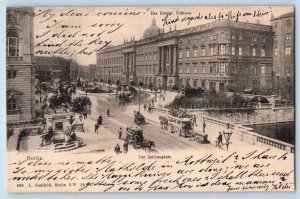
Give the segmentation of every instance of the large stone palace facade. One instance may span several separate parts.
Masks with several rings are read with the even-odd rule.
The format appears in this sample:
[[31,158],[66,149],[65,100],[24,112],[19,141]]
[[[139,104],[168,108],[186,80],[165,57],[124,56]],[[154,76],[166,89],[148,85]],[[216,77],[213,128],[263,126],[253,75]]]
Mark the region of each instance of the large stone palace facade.
[[223,91],[251,88],[257,90],[272,88],[272,67],[273,37],[272,26],[222,20],[182,30],[171,30],[165,34],[156,24],[154,19],[151,26],[144,31],[143,39],[139,40],[124,41],[121,45],[108,47],[102,50],[97,53],[97,63],[96,76],[98,80],[106,81],[110,79],[114,82],[127,83],[132,82],[137,83],[142,82],[147,86],[151,85],[165,89],[170,89],[175,86],[179,87],[201,87],[208,90]]
[[7,89],[6,93],[7,109],[7,122],[9,123],[17,121],[27,121],[31,120],[35,117],[34,106],[34,76],[35,78],[33,64],[34,56],[33,50],[34,44],[33,40],[34,34],[33,36],[34,25],[33,20],[34,12],[33,8],[7,8],[6,37],[6,80],[7,78],[6,85]]
[[275,32],[273,43],[274,49],[273,60],[274,82],[274,89],[275,93],[280,94],[284,97],[290,99],[294,98],[295,89],[295,34],[295,30],[294,11],[280,16],[271,20],[271,25],[272,23],[274,34]]

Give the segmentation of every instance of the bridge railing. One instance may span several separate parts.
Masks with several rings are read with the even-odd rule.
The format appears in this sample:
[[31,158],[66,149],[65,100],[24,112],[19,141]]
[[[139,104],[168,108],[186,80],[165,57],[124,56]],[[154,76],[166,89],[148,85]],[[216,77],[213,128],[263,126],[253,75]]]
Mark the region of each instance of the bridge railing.
[[[281,141],[265,136],[259,134],[255,132],[254,132],[253,128],[248,127],[237,124],[235,124],[229,123],[230,127],[230,128],[234,130],[235,138],[239,140],[247,143],[252,145],[256,145],[261,144],[270,146],[279,149],[287,151],[290,153],[294,153],[295,151],[295,146],[291,144]],[[210,117],[204,115],[198,114],[198,121],[202,124],[204,119],[206,123],[209,123],[223,127],[227,127],[228,123],[228,122],[220,120]],[[153,111],[160,113],[167,113],[168,109],[158,108],[153,108]]]
[[[236,124],[230,124],[230,128],[234,129],[235,137],[237,139],[241,141],[246,142],[252,145],[262,144],[264,145],[268,145],[275,148],[287,151],[290,153],[294,153],[295,149],[294,145],[278,140],[265,136],[261,135],[257,133],[251,128]],[[201,115],[199,115],[200,119],[201,120],[207,122],[224,127],[228,126],[228,122],[227,122],[213,118],[207,116]]]

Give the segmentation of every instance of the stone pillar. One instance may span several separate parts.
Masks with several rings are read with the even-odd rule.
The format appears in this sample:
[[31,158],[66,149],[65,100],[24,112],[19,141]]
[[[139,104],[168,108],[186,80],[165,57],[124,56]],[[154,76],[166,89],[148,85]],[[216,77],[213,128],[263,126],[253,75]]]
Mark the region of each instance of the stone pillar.
[[123,72],[126,73],[127,72],[126,68],[127,62],[127,57],[125,52],[124,55],[124,61]]
[[162,55],[161,58],[161,72],[164,76],[165,70],[165,54],[164,47],[162,47],[161,54]]
[[130,70],[132,74],[133,72],[133,55],[134,54],[130,53],[130,58],[131,64],[130,62],[131,68]]
[[168,74],[172,73],[172,66],[173,68],[172,63],[172,47],[173,46],[169,45],[169,66],[167,72],[168,70]]
[[172,65],[173,69],[172,71],[175,76],[177,73],[177,48],[175,44],[173,47],[173,61]]
[[132,72],[135,73],[136,69],[135,66],[136,65],[135,60],[135,54],[136,53],[132,52],[132,70],[133,68]]

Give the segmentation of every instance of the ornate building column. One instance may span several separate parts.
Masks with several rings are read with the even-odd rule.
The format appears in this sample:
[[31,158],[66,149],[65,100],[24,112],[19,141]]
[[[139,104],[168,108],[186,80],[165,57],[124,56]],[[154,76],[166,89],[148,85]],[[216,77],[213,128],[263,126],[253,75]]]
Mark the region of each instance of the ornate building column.
[[161,72],[161,59],[162,61],[161,56],[161,47],[158,47],[158,62],[156,74],[160,74]]
[[161,57],[161,72],[164,76],[165,70],[165,54],[164,47],[162,47],[161,52],[162,56]]
[[172,53],[172,47],[173,46],[169,45],[169,66],[167,71],[168,73],[168,75],[173,72],[172,68],[173,68]]
[[123,72],[126,73],[127,71],[127,57],[125,52],[124,55],[124,61]]
[[177,47],[175,44],[173,47],[173,64],[172,62],[173,71],[172,71],[175,76],[177,73]]

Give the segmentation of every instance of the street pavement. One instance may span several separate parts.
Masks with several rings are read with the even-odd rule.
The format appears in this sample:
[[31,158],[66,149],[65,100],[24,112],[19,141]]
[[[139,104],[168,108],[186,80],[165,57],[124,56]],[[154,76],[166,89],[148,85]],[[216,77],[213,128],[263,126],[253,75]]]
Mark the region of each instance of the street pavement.
[[[151,150],[151,153],[158,153],[179,152],[191,150],[199,152],[212,152],[210,153],[225,151],[226,147],[224,144],[222,148],[215,147],[214,144],[219,132],[225,129],[219,126],[209,123],[206,124],[206,131],[210,144],[200,144],[188,138],[180,137],[167,131],[161,129],[159,121],[159,115],[163,113],[155,112],[150,113],[143,110],[143,104],[152,102],[152,99],[155,99],[155,93],[143,90],[141,93],[140,106],[137,98],[127,105],[119,106],[118,99],[115,94],[109,94],[105,93],[101,94],[95,94],[87,93],[92,102],[91,111],[84,123],[85,132],[76,132],[77,136],[82,140],[85,146],[65,153],[77,153],[75,154],[85,153],[112,152],[117,144],[122,148],[126,134],[126,128],[134,125],[134,111],[138,111],[140,107],[141,112],[146,117],[146,124],[140,125],[144,131],[144,137],[147,139],[155,142],[155,149]],[[20,146],[20,151],[32,151],[47,150],[47,147],[40,147],[41,140],[40,136],[29,136],[23,140]],[[236,151],[242,149],[264,149],[269,148],[265,145],[253,145],[239,141],[233,133],[232,142],[230,145],[229,151]],[[154,103],[154,107],[162,108],[171,102],[179,93],[167,91],[164,95],[164,101],[158,92],[156,95],[156,100]],[[100,126],[98,135],[95,133],[94,128],[97,118],[101,113],[103,117],[103,125]],[[197,125],[194,127],[197,132],[202,132],[202,125],[201,121],[197,121]],[[140,153],[147,153],[149,152],[142,149],[134,149],[132,145],[129,145],[129,153],[134,150],[139,150]],[[123,131],[121,140],[118,137],[118,131],[121,126]],[[111,114],[108,118],[106,114],[107,109],[110,109]],[[84,91],[78,91],[77,95],[85,95]],[[75,118],[79,118],[79,114],[76,114]],[[13,139],[17,139],[15,135]]]

